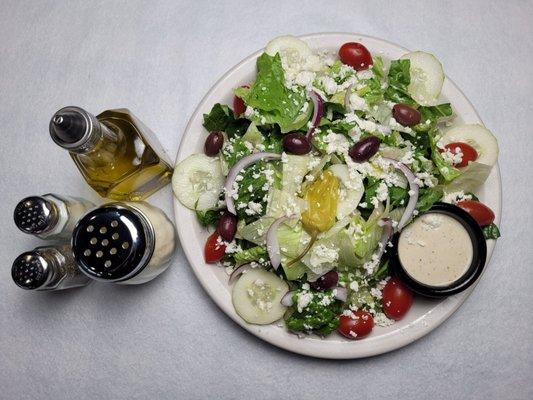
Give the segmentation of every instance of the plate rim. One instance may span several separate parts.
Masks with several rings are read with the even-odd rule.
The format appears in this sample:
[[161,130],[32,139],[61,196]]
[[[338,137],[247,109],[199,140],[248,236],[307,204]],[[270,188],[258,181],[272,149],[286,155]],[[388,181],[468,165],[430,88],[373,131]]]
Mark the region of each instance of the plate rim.
[[[229,294],[229,304],[216,292],[214,286],[221,282],[212,282],[208,275],[202,272],[206,265],[195,266],[191,247],[182,244],[187,242],[187,235],[192,227],[185,228],[178,223],[180,219],[180,212],[193,212],[180,205],[172,192],[173,208],[173,214],[180,243],[190,267],[203,288],[219,308],[236,323],[255,336],[275,346],[291,352],[307,356],[329,359],[354,359],[378,355],[399,349],[417,340],[433,331],[454,313],[466,300],[478,284],[481,277],[467,290],[459,294],[444,299],[428,312],[402,328],[377,337],[376,339],[393,335],[398,337],[394,342],[382,344],[379,348],[365,349],[362,345],[365,341],[355,342],[351,341],[334,343],[335,347],[324,345],[329,341],[315,340],[294,340],[297,336],[286,331],[283,332],[285,339],[269,335],[269,331],[273,328],[280,329],[274,324],[264,326],[248,324],[237,315],[231,303],[231,294]],[[192,132],[191,128],[193,123],[198,117],[204,104],[220,84],[251,60],[256,58],[265,50],[262,48],[252,53],[230,68],[214,83],[200,101],[189,119],[181,137],[175,159],[176,165],[186,151],[184,147],[185,137]],[[369,39],[377,42],[381,42],[407,52],[408,49],[393,42],[384,39],[369,35],[350,32],[321,32],[296,36],[305,40],[315,40],[325,36],[341,36],[350,37],[354,40],[359,39]],[[493,170],[498,188],[496,195],[496,205],[495,209],[496,223],[500,224],[502,209],[502,184],[499,163],[495,163]],[[479,122],[484,125],[482,119],[474,106],[460,88],[446,74],[446,79],[470,106]],[[438,309],[443,309],[438,317],[432,320],[430,324],[419,321],[425,318],[427,314],[432,313]],[[485,267],[490,262],[496,243],[489,241]],[[418,323],[423,323],[422,328],[408,334],[401,332]],[[350,351],[349,345],[358,351]],[[352,346],[356,343],[360,346]]]

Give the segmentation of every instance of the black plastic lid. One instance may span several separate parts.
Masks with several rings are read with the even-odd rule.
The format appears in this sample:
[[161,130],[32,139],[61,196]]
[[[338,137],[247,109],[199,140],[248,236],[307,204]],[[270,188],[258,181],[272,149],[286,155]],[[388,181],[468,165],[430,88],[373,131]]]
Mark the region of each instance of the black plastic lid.
[[153,250],[149,244],[146,221],[136,211],[118,204],[109,204],[95,209],[84,216],[77,224],[73,233],[72,244],[74,256],[82,272],[91,277],[99,280],[116,281],[128,279],[140,272],[145,265]]
[[39,288],[47,282],[51,269],[47,260],[36,251],[29,251],[18,256],[13,263],[11,272],[13,281],[21,288],[30,290]]
[[487,254],[486,240],[481,228],[475,220],[465,211],[457,206],[445,203],[436,203],[433,207],[424,214],[431,213],[438,213],[447,215],[453,218],[460,223],[466,230],[472,242],[473,254],[471,264],[467,271],[457,280],[446,286],[432,286],[424,284],[412,278],[405,270],[401,264],[398,252],[398,245],[400,237],[403,231],[395,234],[392,240],[393,246],[390,251],[390,264],[391,272],[399,278],[405,285],[418,294],[429,297],[444,297],[456,294],[465,290],[473,284],[480,276],[484,268]]

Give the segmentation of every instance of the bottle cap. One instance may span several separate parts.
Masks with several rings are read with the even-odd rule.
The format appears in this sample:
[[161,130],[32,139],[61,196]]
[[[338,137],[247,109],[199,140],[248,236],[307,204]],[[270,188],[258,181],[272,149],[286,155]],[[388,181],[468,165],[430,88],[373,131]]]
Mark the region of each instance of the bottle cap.
[[81,271],[93,279],[105,281],[121,281],[129,279],[138,274],[148,263],[153,253],[155,242],[153,227],[143,213],[135,208],[122,203],[110,203],[91,211],[80,220],[74,229],[72,241],[73,250],[75,259]]
[[19,202],[15,208],[13,216],[16,226],[22,231],[29,234],[39,234],[44,233],[52,229],[57,224],[59,216],[58,210],[54,203],[43,197],[39,196],[31,196],[25,198]]
[[50,135],[56,144],[68,150],[75,151],[84,150],[94,139],[94,132],[100,129],[100,124],[95,116],[78,107],[73,106],[69,106],[61,109],[56,112],[51,119],[49,126]]
[[20,287],[28,290],[37,289],[45,285],[49,280],[52,275],[53,264],[53,260],[45,254],[35,251],[29,251],[18,256],[13,263],[11,272],[13,281]]

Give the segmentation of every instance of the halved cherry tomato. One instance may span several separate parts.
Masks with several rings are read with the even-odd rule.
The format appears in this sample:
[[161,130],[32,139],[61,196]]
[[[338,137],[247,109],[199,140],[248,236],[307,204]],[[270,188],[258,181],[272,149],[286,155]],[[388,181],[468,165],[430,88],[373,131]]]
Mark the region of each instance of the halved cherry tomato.
[[[245,112],[246,108],[244,101],[240,98],[236,96],[234,96],[233,103],[233,109],[235,116],[239,116]],[[249,86],[247,85],[240,86],[244,88],[249,88]]]
[[484,204],[478,201],[472,200],[465,200],[459,201],[456,205],[470,214],[476,221],[481,227],[486,226],[491,224],[495,220],[495,215],[493,211],[488,207]]
[[353,316],[341,315],[340,320],[339,326],[337,329],[339,333],[350,339],[358,340],[363,338],[367,336],[372,331],[374,324],[373,318],[371,314],[363,310],[358,310],[353,312]]
[[215,263],[221,260],[225,253],[226,245],[222,243],[222,240],[219,235],[215,231],[207,240],[204,250],[205,261],[208,263]]
[[466,167],[470,161],[475,161],[478,157],[478,153],[473,147],[466,143],[462,142],[454,142],[445,144],[444,149],[449,151],[454,154],[458,153],[457,148],[462,154],[462,159],[460,163],[453,164],[454,166],[459,168]]
[[382,302],[384,312],[388,318],[396,320],[402,319],[409,310],[412,304],[413,297],[412,293],[401,281],[396,278],[391,278],[386,284],[383,289],[381,302]]
[[342,62],[343,63],[352,67],[358,71],[368,69],[373,63],[372,57],[370,53],[366,47],[360,43],[356,42],[349,42],[342,45],[339,50],[339,57]]

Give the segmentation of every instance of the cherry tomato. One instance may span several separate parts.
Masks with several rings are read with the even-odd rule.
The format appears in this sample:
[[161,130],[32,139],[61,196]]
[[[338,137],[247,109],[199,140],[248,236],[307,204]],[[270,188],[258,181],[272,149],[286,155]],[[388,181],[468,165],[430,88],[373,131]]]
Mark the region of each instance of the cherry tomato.
[[412,304],[413,297],[412,293],[401,281],[396,278],[391,278],[387,283],[383,289],[381,302],[382,302],[384,312],[387,317],[391,319],[398,320],[402,319],[409,310]]
[[340,323],[338,328],[338,332],[350,339],[358,340],[363,338],[367,336],[372,331],[374,324],[373,318],[371,314],[363,310],[358,310],[353,312],[353,316],[341,315],[340,318]]
[[349,42],[342,45],[339,50],[339,55],[340,59],[343,63],[352,67],[358,71],[368,69],[373,63],[372,57],[370,53],[366,47],[360,43],[354,42]]
[[495,220],[495,215],[493,211],[488,207],[484,204],[478,201],[472,200],[462,200],[464,201],[459,201],[456,205],[464,210],[470,214],[476,221],[481,227],[486,226],[491,224]]
[[[233,103],[233,109],[235,116],[239,116],[245,112],[246,108],[244,101],[240,98],[236,96],[234,96]],[[240,86],[244,88],[248,88],[250,87],[246,85]]]
[[222,240],[219,235],[215,232],[208,238],[205,246],[204,253],[206,263],[215,263],[221,260],[225,253],[226,245],[222,243],[220,243],[219,238]]
[[475,161],[478,157],[478,153],[473,147],[466,143],[462,142],[452,142],[444,146],[445,150],[447,150],[454,154],[458,153],[457,152],[457,148],[459,148],[461,153],[463,154],[461,162],[453,165],[460,168],[466,167],[470,161]]

